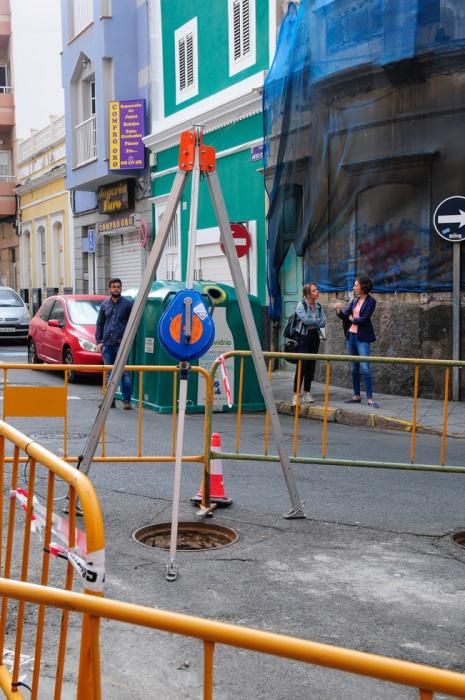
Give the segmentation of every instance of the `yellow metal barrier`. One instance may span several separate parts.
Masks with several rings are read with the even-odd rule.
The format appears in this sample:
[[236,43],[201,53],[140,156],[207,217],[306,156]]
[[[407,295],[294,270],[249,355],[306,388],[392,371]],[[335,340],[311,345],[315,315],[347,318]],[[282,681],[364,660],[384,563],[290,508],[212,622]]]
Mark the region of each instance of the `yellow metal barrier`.
[[[51,576],[56,583],[62,577],[64,589],[70,591],[73,585],[74,574],[77,570],[84,592],[101,596],[104,573],[104,530],[99,504],[90,481],[82,474],[16,429],[0,420],[0,491],[3,497],[0,513],[0,573],[6,581],[17,577],[23,583],[34,579],[43,585],[47,600],[53,596],[48,587]],[[5,594],[2,599],[0,617],[0,687],[8,697],[21,698],[19,676],[26,615],[25,602],[21,599],[15,612],[10,616],[9,596]],[[92,700],[99,697],[100,672],[98,651],[99,637],[98,623],[85,614],[82,628],[78,685],[84,696]],[[34,658],[31,697],[37,698],[44,643],[45,625],[45,602],[39,606],[36,624],[36,631],[32,654]],[[64,608],[56,651],[55,697],[60,698],[64,672],[69,612]],[[54,513],[55,488],[59,479],[67,485],[69,518]],[[14,661],[11,673],[4,664],[5,644],[11,640],[14,644]],[[76,506],[78,499],[83,512],[84,530],[76,528]],[[41,501],[35,494],[38,484],[46,482],[46,493]],[[13,641],[9,629],[12,625],[15,629]],[[7,460],[7,451],[12,448],[13,455]],[[57,557],[56,566],[52,565],[52,555]],[[6,469],[7,461],[11,463],[11,470]],[[20,521],[21,507],[25,517]],[[61,500],[58,504],[60,508],[65,501]],[[21,459],[27,461],[22,467]],[[47,663],[54,663],[49,657]]]
[[[408,358],[356,357],[344,355],[308,354],[265,352],[264,356],[270,369],[269,374],[270,381],[273,389],[273,375],[270,368],[275,359],[298,359],[297,365],[298,383],[300,375],[302,359],[314,359],[325,364],[324,402],[320,415],[322,419],[322,440],[321,455],[302,455],[298,445],[301,428],[301,408],[298,394],[297,404],[293,412],[293,433],[292,442],[289,446],[290,462],[335,466],[351,466],[375,468],[460,473],[465,473],[465,466],[452,466],[446,464],[447,431],[449,400],[450,369],[457,366],[465,369],[465,361],[456,361]],[[353,361],[387,365],[410,365],[413,371],[413,400],[411,421],[403,421],[403,428],[410,433],[410,446],[408,461],[402,462],[335,458],[328,455],[328,431],[331,391],[330,380],[332,363],[348,364]],[[415,461],[418,427],[419,376],[421,367],[427,366],[444,370],[443,416],[440,440],[440,456],[437,464],[431,463],[419,463]],[[243,391],[244,361],[252,362],[251,351],[234,351],[223,354],[224,360],[231,357],[240,358],[239,386],[237,392],[237,412],[235,446],[235,452],[231,453],[213,451],[207,455],[212,458],[259,461],[278,461],[277,455],[269,453],[269,440],[268,415],[264,420],[264,444],[262,452],[252,454],[241,451],[241,432],[243,412],[242,399]],[[209,372],[212,385],[220,363],[215,362]],[[212,423],[212,406],[208,405],[209,415],[207,425]]]
[[[360,675],[417,689],[420,700],[431,700],[435,692],[448,694],[460,698],[465,698],[465,675],[428,666],[306,640],[171,612],[35,585],[0,579],[0,595],[43,606],[52,606],[64,610],[89,616],[96,623],[102,618],[192,637],[204,641],[204,671],[203,700],[212,700],[214,688],[213,678],[214,670],[213,666],[215,645],[220,644]],[[100,697],[100,687],[93,689],[86,695],[78,685],[76,698],[80,700]]]
[[[138,424],[135,433],[138,440],[133,454],[108,454],[106,432],[102,434],[99,453],[95,455],[94,462],[175,462],[175,443],[177,419],[177,396],[178,366],[156,366],[132,365],[126,367],[127,371],[138,374],[139,378],[137,405]],[[64,427],[63,460],[77,464],[79,457],[68,453],[68,441],[69,419],[67,405],[69,387],[67,376],[71,365],[50,365],[44,364],[28,365],[16,363],[2,364],[4,387],[4,398],[3,417],[33,417],[37,418],[56,417],[64,417]],[[171,448],[169,454],[149,454],[143,450],[144,425],[143,414],[144,377],[149,373],[169,373],[173,376],[171,434]],[[63,378],[63,386],[57,387],[31,386],[18,386],[9,380],[9,373],[16,370],[53,373]],[[208,415],[207,405],[213,398],[213,388],[209,373],[203,367],[192,367],[191,372],[206,382],[206,400],[205,415]],[[102,396],[105,391],[105,375],[113,366],[92,365],[92,373],[102,375]],[[183,456],[183,462],[204,463],[205,450],[199,453]],[[71,371],[76,372],[89,373],[89,365],[72,365]],[[204,429],[205,437],[204,444],[209,446],[208,437],[212,431],[206,422]]]

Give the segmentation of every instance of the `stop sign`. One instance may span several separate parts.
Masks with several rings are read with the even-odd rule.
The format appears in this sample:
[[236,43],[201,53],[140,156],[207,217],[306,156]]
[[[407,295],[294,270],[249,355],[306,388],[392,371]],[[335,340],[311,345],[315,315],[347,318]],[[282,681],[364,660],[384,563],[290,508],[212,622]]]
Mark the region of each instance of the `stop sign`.
[[[234,223],[230,223],[230,226],[237,254],[239,258],[247,254],[251,246],[251,240],[249,232],[247,228],[242,224]],[[219,245],[223,253],[225,253],[224,248],[222,244]]]

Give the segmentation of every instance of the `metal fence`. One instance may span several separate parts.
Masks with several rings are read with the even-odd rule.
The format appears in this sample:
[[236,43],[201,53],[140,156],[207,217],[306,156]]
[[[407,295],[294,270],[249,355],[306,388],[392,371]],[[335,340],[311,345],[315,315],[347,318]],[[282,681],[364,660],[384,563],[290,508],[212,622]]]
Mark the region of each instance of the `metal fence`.
[[[135,398],[137,415],[137,426],[134,432],[135,440],[135,450],[133,454],[125,454],[109,453],[105,428],[102,433],[99,449],[94,458],[93,462],[175,462],[175,450],[177,421],[178,377],[179,371],[176,366],[154,366],[128,365],[126,369],[132,373],[138,375],[138,392]],[[70,454],[68,436],[70,429],[68,405],[69,387],[68,376],[69,372],[80,372],[90,374],[89,365],[48,365],[44,364],[28,365],[12,363],[2,365],[4,393],[3,410],[3,420],[10,418],[61,418],[63,422],[63,460],[72,463],[78,463],[80,455]],[[147,420],[147,413],[144,421],[144,377],[154,373],[172,374],[171,391],[171,421],[170,450],[165,454],[148,454],[143,447],[143,441]],[[183,462],[204,463],[206,450],[210,445],[211,424],[207,408],[213,397],[213,390],[209,373],[202,367],[191,367],[192,374],[198,374],[198,379],[205,382],[206,405],[204,412],[206,419],[203,429],[204,437],[202,450],[196,454],[186,454],[183,458]],[[52,373],[60,379],[60,386],[33,386],[33,371]],[[31,371],[31,383],[20,385],[9,377],[16,370]],[[102,399],[105,392],[105,374],[112,366],[97,365],[92,367],[91,373],[102,375]]]
[[[41,665],[43,661],[44,637],[47,633],[46,608],[54,596],[48,585],[53,582],[68,591],[72,590],[75,573],[85,593],[102,594],[104,575],[104,529],[99,505],[92,484],[84,475],[14,428],[0,420],[0,490],[2,497],[0,512],[0,572],[3,584],[14,579],[24,582],[37,582],[43,586],[44,600],[39,606],[35,620],[35,634],[31,694],[35,699],[38,695]],[[26,625],[31,622],[22,599],[15,607],[5,592],[1,601],[0,624],[0,687],[7,697],[20,697],[20,662]],[[79,688],[85,693],[89,687],[97,687],[100,680],[99,655],[99,621],[84,614],[82,623],[79,674]],[[52,645],[47,641],[47,664],[55,664],[55,697],[60,697],[65,667],[69,612],[64,608],[59,625],[58,639]],[[54,512],[57,483],[65,486],[65,499],[58,501],[58,505],[68,504],[68,518]],[[13,661],[11,674],[4,662],[8,643],[13,645]],[[78,501],[83,514],[84,529],[76,528],[76,505]],[[7,466],[8,452],[12,454]],[[51,657],[53,647],[56,658]],[[38,490],[43,498],[37,498]]]
[[[62,610],[89,616],[96,628],[101,618],[191,637],[202,640],[204,653],[203,691],[201,696],[205,700],[212,700],[214,696],[214,659],[215,647],[219,644],[360,675],[417,689],[419,700],[432,700],[436,692],[449,694],[459,698],[465,698],[465,675],[432,667],[278,634],[177,613],[161,610],[34,585],[0,579],[0,593],[4,596],[17,599],[24,605],[26,601],[44,607],[52,606]],[[94,674],[92,683],[84,691],[78,686],[76,697],[80,700],[99,700],[101,693],[100,684]],[[132,669],[134,673],[134,684],[136,684],[137,669]],[[153,654],[157,659],[154,647],[150,646]],[[15,698],[22,697],[16,693]]]
[[[465,473],[465,466],[447,465],[448,418],[451,372],[452,367],[465,367],[465,361],[433,360],[410,358],[359,357],[343,355],[309,354],[299,353],[289,354],[265,351],[264,356],[268,366],[268,376],[273,389],[273,374],[272,369],[277,359],[286,359],[297,360],[297,371],[299,376],[302,371],[302,359],[317,360],[325,365],[324,401],[320,411],[322,427],[321,449],[320,454],[315,454],[314,447],[311,454],[304,454],[299,438],[302,431],[302,406],[297,395],[297,405],[293,409],[293,433],[292,442],[289,446],[290,461],[295,463],[342,466],[422,471],[431,471],[445,473]],[[330,421],[331,405],[331,368],[333,363],[349,363],[354,361],[375,364],[411,366],[413,378],[412,417],[407,424],[404,420],[403,428],[410,433],[409,449],[404,461],[350,459],[331,456],[328,446],[328,428]],[[416,460],[417,439],[420,427],[418,422],[419,378],[421,368],[426,366],[437,368],[444,372],[443,387],[443,416],[440,440],[439,458],[437,463],[421,463]],[[264,440],[262,452],[253,454],[242,450],[241,437],[243,414],[242,400],[243,380],[245,374],[245,363],[252,361],[250,350],[225,353],[220,361],[215,362],[210,371],[212,383],[221,364],[231,357],[239,358],[239,378],[234,452],[211,451],[209,458],[276,462],[280,458],[271,451],[269,421],[268,415],[264,415]],[[209,406],[210,416],[213,409]]]
[[[80,659],[76,674],[77,697],[93,700],[101,697],[99,622],[102,617],[113,620],[203,639],[204,651],[203,698],[213,699],[214,653],[216,644],[222,644],[367,676],[417,688],[420,700],[429,700],[435,691],[465,698],[465,675],[308,641],[100,598],[104,566],[104,535],[100,510],[93,488],[84,475],[5,422],[0,422],[0,486],[7,505],[0,512],[0,561],[2,605],[0,623],[0,688],[7,698],[20,698],[20,657],[23,646],[25,618],[31,619],[27,602],[37,605],[31,697],[38,698],[46,613],[50,607],[61,610],[61,623],[57,626],[55,696],[59,698],[63,681],[70,611],[83,614],[83,622],[79,640]],[[465,472],[465,467],[446,466],[447,416],[450,368],[458,363],[430,360],[369,358],[370,362],[411,364],[415,376],[409,460],[404,463],[340,460],[328,455],[327,434],[331,395],[331,363],[362,359],[330,355],[300,356],[295,359],[314,358],[326,364],[325,399],[322,409],[322,455],[301,454],[299,439],[302,418],[299,405],[293,411],[292,462],[453,472]],[[109,455],[103,434],[100,453],[94,461],[174,462],[178,371],[176,367],[128,366],[129,370],[139,373],[139,384],[136,451],[134,455]],[[78,458],[69,455],[67,447],[68,417],[68,371],[89,370],[88,366],[35,366],[36,371],[60,371],[64,384],[54,387],[15,386],[9,379],[10,370],[26,370],[25,365],[4,365],[4,417],[46,416],[63,418],[66,460],[72,462]],[[415,463],[416,409],[418,401],[418,374],[423,364],[436,365],[444,369],[444,417],[440,465]],[[234,453],[211,450],[210,441],[213,425],[213,388],[217,362],[208,373],[200,368],[193,368],[206,383],[206,404],[203,425],[203,451],[183,457],[183,461],[204,463],[204,483],[208,483],[210,458],[277,461],[277,456],[271,453],[268,416],[264,414],[264,443],[262,453],[252,454],[241,451],[241,430],[244,412],[241,398],[245,373],[244,363],[251,360],[248,351],[225,354],[239,360],[239,378]],[[172,451],[164,455],[144,455],[142,438],[144,426],[143,393],[145,372],[172,372]],[[65,484],[69,507],[69,519],[54,514],[56,485],[59,480]],[[10,671],[4,662],[6,645],[12,634],[13,626],[13,665]],[[75,508],[78,500],[84,512],[84,531],[76,529]],[[282,353],[265,353],[271,384],[273,380],[272,366],[275,359],[285,357]],[[86,595],[72,592],[74,572],[78,575]],[[40,483],[45,487],[42,499],[36,498]],[[13,599],[20,601],[12,616]],[[42,542],[35,537],[36,532],[42,533]],[[39,474],[45,472],[45,480],[40,482]],[[25,512],[19,521],[19,506]],[[105,372],[106,367],[97,367],[96,371]],[[206,487],[204,501],[209,505]]]

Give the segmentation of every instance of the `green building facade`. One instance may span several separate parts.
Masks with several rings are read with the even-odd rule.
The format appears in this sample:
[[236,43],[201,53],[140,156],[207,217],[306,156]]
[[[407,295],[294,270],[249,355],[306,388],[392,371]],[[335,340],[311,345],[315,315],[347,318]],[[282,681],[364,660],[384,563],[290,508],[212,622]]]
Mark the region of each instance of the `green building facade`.
[[[277,0],[156,0],[151,19],[152,35],[152,101],[151,132],[145,141],[150,150],[153,214],[153,227],[155,235],[172,186],[178,162],[180,133],[196,124],[204,126],[204,143],[216,148],[218,174],[230,221],[243,223],[248,229],[251,237],[251,247],[247,255],[240,259],[248,291],[258,297],[262,306],[266,307],[266,199],[263,175],[262,145],[263,133],[261,96],[264,79],[274,53],[279,9]],[[206,183],[201,182],[200,188],[194,277],[231,284],[228,265],[219,245],[220,236]],[[156,275],[156,279],[183,280],[186,274],[191,191],[188,181]]]

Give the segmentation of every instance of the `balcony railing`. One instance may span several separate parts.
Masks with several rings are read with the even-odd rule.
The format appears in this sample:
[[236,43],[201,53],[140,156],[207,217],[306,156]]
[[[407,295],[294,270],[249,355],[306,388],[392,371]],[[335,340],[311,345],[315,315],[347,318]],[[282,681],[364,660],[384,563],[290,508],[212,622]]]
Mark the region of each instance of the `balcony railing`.
[[48,126],[36,132],[29,138],[21,142],[18,147],[18,163],[21,163],[35,154],[48,148],[65,137],[65,126],[64,115],[50,122]]
[[76,160],[75,167],[79,166],[96,159],[97,155],[96,124],[96,117],[95,115],[75,126],[76,140]]

